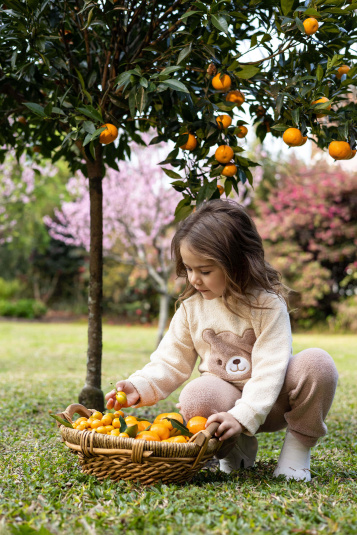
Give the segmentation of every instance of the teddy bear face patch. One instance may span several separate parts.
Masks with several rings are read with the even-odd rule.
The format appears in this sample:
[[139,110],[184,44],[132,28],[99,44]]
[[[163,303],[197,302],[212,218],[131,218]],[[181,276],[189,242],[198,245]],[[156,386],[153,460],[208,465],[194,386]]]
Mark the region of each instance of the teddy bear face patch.
[[238,381],[247,379],[251,377],[251,357],[252,349],[256,339],[253,329],[247,329],[241,337],[229,331],[220,332],[217,335],[213,329],[205,329],[202,334],[203,340],[210,345],[210,355],[208,361],[208,371],[213,374],[227,381]]

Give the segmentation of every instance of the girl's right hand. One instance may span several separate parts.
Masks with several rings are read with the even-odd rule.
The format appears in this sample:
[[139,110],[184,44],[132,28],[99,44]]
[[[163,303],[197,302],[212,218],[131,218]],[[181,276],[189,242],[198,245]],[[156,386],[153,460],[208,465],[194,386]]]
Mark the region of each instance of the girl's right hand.
[[113,390],[106,394],[105,399],[108,401],[106,406],[109,411],[111,409],[120,410],[123,406],[117,402],[116,397],[116,393],[122,391],[127,395],[127,401],[124,407],[128,407],[136,404],[140,397],[139,393],[130,381],[124,380],[125,381],[120,381],[116,383],[116,390]]

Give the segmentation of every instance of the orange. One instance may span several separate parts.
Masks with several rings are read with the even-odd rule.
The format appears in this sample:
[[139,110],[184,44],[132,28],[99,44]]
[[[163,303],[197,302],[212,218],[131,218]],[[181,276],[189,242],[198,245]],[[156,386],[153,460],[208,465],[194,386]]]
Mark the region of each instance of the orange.
[[96,432],[100,434],[107,434],[107,431],[105,426],[100,426],[96,428]]
[[162,413],[160,414],[155,418],[154,423],[158,423],[160,421],[168,415],[168,413]]
[[105,144],[109,144],[113,142],[118,136],[118,130],[116,126],[112,124],[108,123],[105,124],[100,126],[106,128],[106,130],[102,131],[99,137],[99,139],[100,143]]
[[183,424],[183,418],[181,414],[174,412],[170,412],[172,413],[168,413],[167,416],[169,418],[174,419],[178,421],[182,424]]
[[160,420],[155,419],[154,423],[159,423],[165,425],[170,431],[174,428],[173,427],[170,421],[165,418],[168,418],[175,419],[181,423],[182,424],[183,424],[183,420],[182,416],[178,413],[163,413],[165,414],[159,416]]
[[101,420],[102,424],[102,425],[107,426],[107,425],[111,425],[112,423],[112,419],[107,413],[106,416],[105,414]]
[[216,118],[216,121],[219,129],[223,129],[227,128],[231,125],[232,121],[232,118],[228,115],[221,115]]
[[116,393],[116,399],[118,403],[122,406],[124,406],[125,405],[127,401],[127,397],[125,393],[121,391]]
[[101,412],[97,411],[95,411],[90,418],[95,419],[101,420],[103,418],[103,414]]
[[124,412],[120,410],[119,411],[115,411],[113,416],[115,417],[113,418],[119,418],[119,416],[125,417],[124,416]]
[[351,68],[347,65],[343,65],[337,69],[336,78],[340,80],[344,74],[347,74],[350,69]]
[[161,423],[156,423],[158,424],[153,424],[150,429],[151,432],[154,432],[159,435],[159,436],[161,440],[168,439],[170,435],[170,432],[167,426]]
[[74,423],[77,424],[81,423],[82,422],[87,422],[87,418],[83,417],[78,418],[77,421],[76,419]]
[[24,125],[27,124],[27,121],[25,117],[21,116],[18,118],[18,122]]
[[347,158],[349,160],[354,158],[356,154],[357,151],[356,150],[352,150],[351,152],[351,156]]
[[123,433],[119,433],[119,435],[117,436],[124,438],[130,438],[128,434],[124,432]]
[[148,431],[143,431],[134,438],[137,439],[149,441],[160,441],[160,438],[158,434],[154,432]]
[[185,437],[181,435],[180,436],[172,437],[162,440],[162,442],[180,443],[186,443],[187,441],[186,437]]
[[120,436],[120,430],[118,429],[113,429],[112,431],[111,429],[110,435],[113,436]]
[[120,429],[121,424],[119,418],[114,418],[112,422],[113,427],[116,428]]
[[306,34],[309,35],[315,34],[317,31],[319,26],[318,22],[315,17],[311,17],[306,19],[303,21],[303,24],[305,31]]
[[215,157],[218,162],[223,164],[227,164],[232,159],[234,155],[234,151],[233,150],[230,146],[226,145],[220,145],[215,152]]
[[101,420],[97,419],[94,419],[91,424],[91,428],[94,429],[96,429],[102,426],[103,428]]
[[213,88],[219,91],[227,91],[230,89],[232,81],[229,75],[225,74],[218,73],[212,80],[212,84]]
[[223,186],[221,185],[217,185],[217,187],[219,191],[220,195],[221,195],[223,194],[225,190]]
[[111,431],[115,429],[114,428],[112,425],[107,425],[105,426],[104,426],[106,430],[107,434],[110,434]]
[[289,128],[284,132],[283,136],[283,140],[287,145],[291,147],[298,146],[302,143],[303,139],[303,138],[302,134],[300,130],[296,128]]
[[248,132],[248,129],[243,125],[239,126],[238,127],[236,130],[238,139],[239,138],[245,138]]
[[144,431],[148,426],[151,426],[151,422],[147,421],[140,421],[137,423],[138,427],[138,432]]
[[[320,103],[325,103],[329,101],[330,100],[326,97],[322,97],[316,100],[315,100],[311,103],[312,105]],[[317,118],[319,118],[324,117],[324,113],[316,113]],[[326,110],[330,110],[332,105],[330,104],[326,109]],[[325,110],[320,110],[323,111]]]
[[208,419],[200,416],[195,416],[188,421],[186,426],[191,433],[196,434],[196,433],[205,429],[205,425]]
[[332,141],[329,146],[329,154],[336,160],[347,159],[351,156],[352,150],[348,142],[342,141]]
[[82,431],[80,430],[84,430],[88,428],[89,426],[90,425],[86,422],[83,422],[79,423],[76,427],[76,429]]
[[224,167],[221,173],[223,176],[230,177],[236,175],[237,171],[237,166],[234,164],[230,163]]
[[259,105],[256,110],[256,115],[259,117],[263,117],[265,115],[266,111],[266,110],[263,106]]
[[[193,151],[197,146],[197,139],[193,134],[189,133],[188,134],[188,139],[186,143],[180,147],[182,150],[186,150]],[[187,134],[187,132],[184,133]]]
[[232,90],[234,91],[230,91],[226,96],[226,101],[235,103],[239,106],[240,106],[244,103],[245,99],[244,95],[239,91],[237,90]]

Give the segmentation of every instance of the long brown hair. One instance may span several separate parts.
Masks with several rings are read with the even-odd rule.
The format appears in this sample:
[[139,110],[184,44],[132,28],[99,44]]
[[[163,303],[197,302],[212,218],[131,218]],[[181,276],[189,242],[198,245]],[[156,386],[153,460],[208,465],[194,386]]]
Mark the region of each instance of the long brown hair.
[[270,293],[274,293],[286,301],[289,289],[281,282],[281,275],[265,260],[262,240],[252,219],[243,207],[231,199],[224,200],[219,199],[204,202],[186,219],[180,223],[171,245],[171,253],[176,265],[176,275],[186,279],[186,286],[178,299],[178,303],[198,292],[189,282],[187,272],[182,259],[180,248],[183,241],[196,253],[214,262],[223,270],[226,280],[226,287],[222,296],[225,305],[231,312],[238,314],[227,304],[227,299],[231,296],[238,305],[246,305],[250,308],[264,308],[253,303],[256,298],[254,290],[265,290]]

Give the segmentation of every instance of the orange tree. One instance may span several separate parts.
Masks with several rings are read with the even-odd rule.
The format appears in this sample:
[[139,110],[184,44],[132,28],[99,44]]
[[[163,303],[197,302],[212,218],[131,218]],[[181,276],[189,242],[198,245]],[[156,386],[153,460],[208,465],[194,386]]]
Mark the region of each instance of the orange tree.
[[[356,136],[356,112],[354,103],[348,99],[349,88],[355,84],[356,1],[320,0],[302,3],[297,0],[196,0],[25,0],[6,0],[1,9],[0,56],[0,155],[2,159],[9,148],[14,148],[18,158],[25,153],[30,158],[66,159],[72,172],[80,169],[90,181],[91,235],[87,379],[79,399],[86,405],[99,408],[103,406],[101,383],[102,221],[102,182],[106,167],[118,168],[118,161],[130,158],[129,141],[141,142],[141,133],[153,128],[158,132],[152,143],[171,140],[174,144],[165,161],[166,173],[183,197],[176,209],[176,220],[186,217],[196,204],[221,195],[223,188],[217,188],[217,178],[224,177],[224,188],[226,195],[241,182],[252,181],[251,167],[255,164],[247,158],[237,140],[247,135],[241,113],[243,102],[261,141],[267,135],[279,138],[288,127],[297,128],[302,134],[287,136],[298,144],[310,135],[323,149],[333,141],[347,142],[352,150],[337,147],[336,154],[351,158]],[[246,51],[259,50],[256,61],[248,61],[245,56]],[[230,149],[215,150],[222,145],[228,145]],[[234,119],[234,124],[222,116],[227,115]]]

